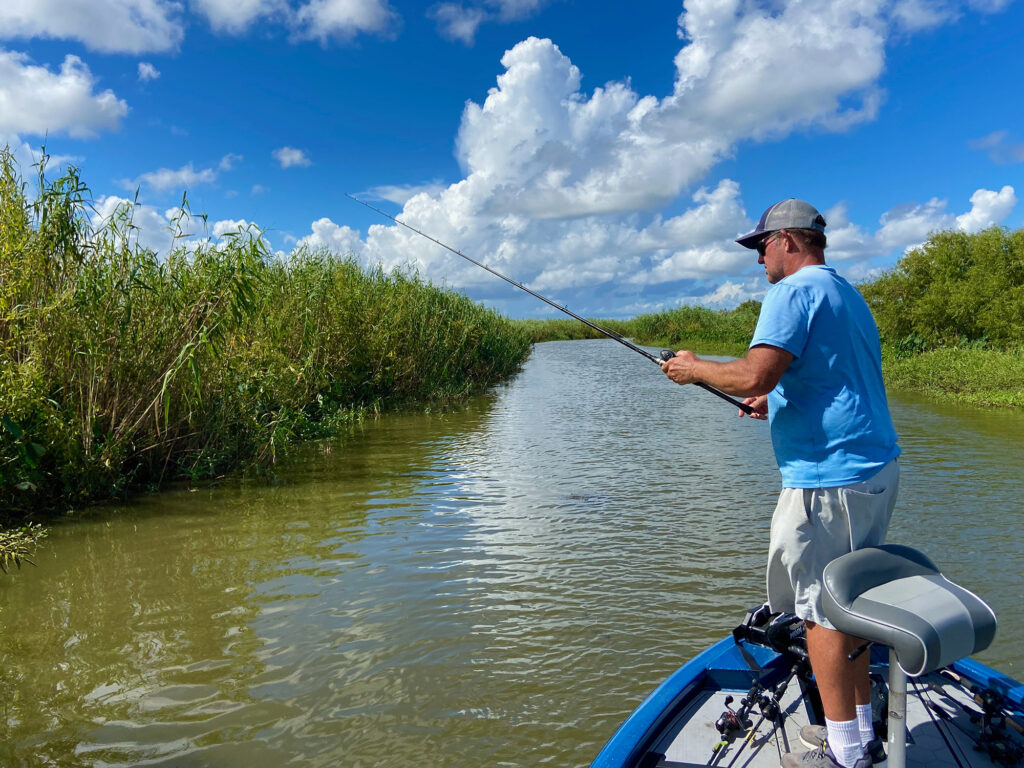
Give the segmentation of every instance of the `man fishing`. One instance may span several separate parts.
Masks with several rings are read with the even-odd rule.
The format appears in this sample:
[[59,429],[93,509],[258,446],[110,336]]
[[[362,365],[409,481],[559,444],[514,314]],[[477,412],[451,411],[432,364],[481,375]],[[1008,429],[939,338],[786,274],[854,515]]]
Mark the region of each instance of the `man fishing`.
[[723,363],[703,359],[684,349],[662,364],[663,371],[678,384],[702,383],[739,397],[754,410],[750,417],[769,421],[773,445],[784,484],[771,523],[767,579],[768,602],[773,610],[794,613],[805,621],[808,651],[826,715],[826,729],[806,725],[800,736],[811,752],[783,755],[782,768],[871,768],[875,746],[870,702],[869,653],[847,658],[863,641],[838,632],[824,616],[821,605],[822,571],[827,563],[851,550],[883,544],[899,487],[898,445],[882,380],[879,332],[868,307],[860,293],[824,261],[826,219],[808,203],[790,198],[767,208],[753,231],[737,239],[738,244],[756,251],[770,283],[746,357]]

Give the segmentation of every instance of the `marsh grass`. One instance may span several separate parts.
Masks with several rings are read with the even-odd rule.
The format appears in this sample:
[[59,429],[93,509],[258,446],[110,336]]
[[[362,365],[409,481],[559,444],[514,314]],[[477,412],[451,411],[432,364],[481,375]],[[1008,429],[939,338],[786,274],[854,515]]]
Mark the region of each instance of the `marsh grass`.
[[285,259],[272,256],[258,230],[242,230],[216,242],[187,237],[188,230],[205,222],[189,213],[186,199],[173,226],[176,244],[165,258],[137,246],[130,204],[96,227],[92,224],[89,192],[74,168],[51,180],[40,163],[37,193],[30,195],[9,152],[0,152],[0,523],[15,525],[33,515],[59,512],[141,487],[157,488],[170,480],[210,478],[232,470],[270,468],[288,445],[298,440],[332,435],[364,412],[461,399],[515,373],[529,353],[529,338],[511,322],[453,292],[428,285],[412,274],[362,269],[354,260],[323,251],[297,250]]
[[[607,338],[606,336],[575,319],[567,317],[551,319],[526,319],[517,321],[518,325],[529,337],[533,343],[558,340],[577,340]],[[632,336],[632,328],[631,321],[627,321],[604,319],[590,319],[590,321],[603,328],[624,337]]]

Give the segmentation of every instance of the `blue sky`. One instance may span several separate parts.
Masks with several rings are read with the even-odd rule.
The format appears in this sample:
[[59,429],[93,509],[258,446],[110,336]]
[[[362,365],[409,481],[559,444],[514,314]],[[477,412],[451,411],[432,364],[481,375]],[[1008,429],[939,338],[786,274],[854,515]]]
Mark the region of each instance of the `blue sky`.
[[135,215],[143,244],[166,252],[168,218],[186,190],[192,210],[208,215],[208,237],[251,226],[261,229],[271,249],[286,255],[299,245],[351,253],[367,265],[408,268],[514,316],[549,316],[554,310],[343,197],[352,192],[567,306],[588,316],[627,316],[690,302],[723,308],[764,294],[765,279],[752,254],[733,243],[771,203],[790,195],[808,199],[829,219],[829,259],[850,279],[862,280],[886,268],[935,229],[1024,226],[1024,116],[1021,0],[699,0],[629,4],[592,0],[471,0],[431,4],[371,0],[8,0],[0,4],[0,141],[13,147],[28,177],[34,151],[44,142],[56,162],[77,164],[94,194],[97,222],[139,191]]

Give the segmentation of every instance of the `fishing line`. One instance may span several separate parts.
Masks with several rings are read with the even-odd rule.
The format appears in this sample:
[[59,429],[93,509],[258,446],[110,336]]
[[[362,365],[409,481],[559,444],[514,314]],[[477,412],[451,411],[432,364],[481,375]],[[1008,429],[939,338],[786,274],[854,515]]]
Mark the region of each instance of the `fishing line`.
[[[344,193],[346,197],[370,209],[413,232],[425,238],[537,298],[558,310],[583,323],[592,329],[622,344],[660,366],[674,356],[669,350],[662,351],[660,358],[654,355],[611,331],[601,327],[525,286],[433,237],[374,206],[348,193]],[[733,398],[720,390],[701,382],[693,382],[699,387],[723,399],[749,415],[753,414],[753,408]]]

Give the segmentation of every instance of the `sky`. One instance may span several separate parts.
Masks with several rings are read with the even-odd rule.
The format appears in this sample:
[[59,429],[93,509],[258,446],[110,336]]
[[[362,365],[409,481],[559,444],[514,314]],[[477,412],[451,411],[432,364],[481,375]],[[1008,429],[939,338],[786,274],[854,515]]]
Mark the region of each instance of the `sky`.
[[365,265],[408,270],[514,317],[550,317],[556,310],[344,196],[351,193],[582,315],[623,318],[689,303],[724,309],[763,295],[768,286],[754,253],[735,244],[770,204],[792,196],[812,202],[828,219],[826,259],[851,281],[871,279],[937,230],[1024,226],[1024,56],[1024,0],[697,0],[626,3],[603,0],[472,0],[432,3],[371,0],[4,0],[0,4],[0,143],[11,146],[28,181],[44,144],[54,173],[71,163],[91,189],[96,225],[132,200],[140,244],[166,255],[171,246],[170,222],[185,198],[193,214],[188,233],[216,240],[235,231],[257,232],[281,259],[304,247],[351,255]]

